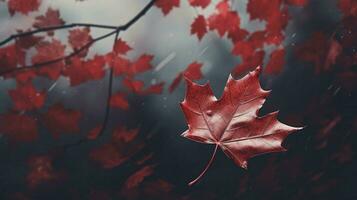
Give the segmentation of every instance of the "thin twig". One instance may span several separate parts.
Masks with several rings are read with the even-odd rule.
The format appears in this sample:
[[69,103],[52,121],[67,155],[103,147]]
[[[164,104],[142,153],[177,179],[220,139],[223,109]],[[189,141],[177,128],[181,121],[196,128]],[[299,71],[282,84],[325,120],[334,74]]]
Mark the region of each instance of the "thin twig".
[[[41,63],[33,64],[34,65],[25,66],[17,68],[13,68],[5,66],[2,67],[9,70],[0,71],[0,76],[6,75],[6,74],[24,70],[28,70],[30,69],[37,68],[50,65],[61,61],[66,60],[77,55],[84,50],[88,49],[91,46],[96,42],[106,38],[121,31],[125,31],[141,18],[141,17],[145,15],[149,9],[153,6],[156,0],[151,0],[136,16],[127,23],[126,24],[121,26],[115,27],[115,30],[109,33],[95,39],[89,42],[85,45],[83,46],[79,49],[66,56],[55,59]],[[109,27],[104,25],[103,25],[103,27]],[[99,25],[94,25],[97,26],[101,26]]]
[[116,33],[117,32],[116,30],[96,38],[92,40],[77,50],[73,51],[71,54],[58,58],[48,61],[31,65],[17,68],[3,67],[6,68],[11,68],[0,72],[0,76],[2,76],[11,73],[20,71],[24,71],[36,68],[39,68],[60,62],[66,60],[70,59],[70,58],[75,56],[92,46],[94,43],[98,41],[106,38]]
[[57,30],[66,29],[77,27],[91,27],[96,28],[111,29],[116,30],[117,28],[117,26],[102,25],[97,24],[81,23],[71,23],[73,24],[68,24],[59,26],[55,26],[45,27],[30,31],[26,32],[21,32],[10,36],[6,39],[0,42],[0,46],[2,46],[13,40],[17,38],[28,36],[38,33]]
[[[101,128],[97,136],[97,138],[103,135],[105,132],[108,125],[109,118],[110,112],[110,104],[112,96],[113,88],[114,71],[112,67],[109,70],[108,91],[107,95],[105,112],[103,121],[101,127]],[[113,51],[117,40],[120,32],[126,30],[130,27],[142,17],[146,14],[149,9],[153,6],[156,0],[151,0],[135,17],[126,24],[123,26],[119,26],[114,33],[116,34],[114,40],[113,47]],[[70,148],[81,144],[90,141],[88,138],[83,138],[76,142],[71,144],[67,144],[63,146],[62,147],[66,150]]]

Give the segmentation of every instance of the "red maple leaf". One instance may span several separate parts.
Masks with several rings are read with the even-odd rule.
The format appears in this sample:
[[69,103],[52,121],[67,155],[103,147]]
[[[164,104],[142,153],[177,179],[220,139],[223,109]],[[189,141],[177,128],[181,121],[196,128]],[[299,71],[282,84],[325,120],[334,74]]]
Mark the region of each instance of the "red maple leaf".
[[37,121],[38,120],[30,116],[17,114],[13,113],[9,113],[4,115],[0,116],[0,132],[14,141],[21,141],[28,142],[32,141],[37,138],[38,134]]
[[[34,27],[38,28],[42,28],[47,27],[64,25],[65,23],[64,21],[60,16],[59,10],[52,9],[50,6],[45,14],[46,15],[43,15],[36,17],[34,25]],[[53,31],[49,31],[48,33],[49,35],[53,35],[54,33]]]
[[195,6],[205,8],[210,4],[211,0],[189,0],[189,2],[191,6]]
[[308,4],[309,2],[309,0],[285,0],[287,4],[295,6],[304,6]]
[[271,14],[275,13],[280,11],[282,0],[250,0],[247,5],[247,11],[249,12],[250,18],[250,19],[254,19],[267,20],[270,18]]
[[199,40],[201,40],[203,36],[207,33],[207,24],[206,20],[203,15],[199,15],[194,21],[191,26],[191,34],[196,34]]
[[40,92],[35,89],[33,85],[30,82],[24,85],[20,86],[19,86],[15,89],[9,91],[9,94],[12,100],[14,107],[14,109],[20,111],[25,110],[29,110],[41,108],[44,104],[44,103],[46,96],[45,92]]
[[[32,60],[33,64],[37,64],[44,63],[64,57],[65,49],[65,45],[62,45],[60,41],[53,38],[51,42],[47,41],[42,41],[36,45],[37,54],[35,54],[32,58]],[[61,70],[64,66],[64,63],[65,62],[62,61],[51,64],[45,66],[47,67],[41,68],[37,72],[41,75],[43,75],[47,76],[52,79],[55,80],[60,76]]]
[[222,38],[226,33],[231,34],[235,32],[239,29],[240,29],[240,19],[238,13],[230,10],[230,6],[227,0],[223,0],[223,1],[218,4],[217,4],[216,8],[217,12],[209,17],[208,20],[209,29],[212,30],[217,30],[217,31]]
[[25,52],[20,49],[17,45],[14,44],[0,48],[0,71],[3,71],[11,69],[16,68],[19,64],[22,65],[25,63]]
[[161,11],[165,14],[163,15],[167,15],[174,7],[179,7],[180,3],[180,0],[157,0],[155,3],[156,6],[161,9]]
[[233,73],[234,76],[238,76],[242,75],[251,70],[252,70],[258,66],[262,66],[265,53],[263,50],[259,50],[261,51],[257,51],[253,54],[246,58],[244,58],[243,62],[238,65],[234,68],[232,73]]
[[318,74],[326,70],[325,68],[324,70],[324,64],[327,52],[329,49],[329,39],[324,33],[320,32],[314,32],[311,37],[299,46],[296,50],[297,57],[304,61],[311,62],[314,64],[315,68],[315,72]]
[[357,16],[357,2],[354,0],[340,0],[338,4],[339,9],[343,12],[344,15],[349,16],[349,15],[353,16]]
[[217,100],[212,91],[209,84],[201,85],[194,83],[187,79],[187,91],[185,99],[181,104],[182,109],[185,115],[189,128],[182,136],[197,142],[215,145],[215,149],[211,159],[206,167],[199,177],[190,183],[191,185],[198,181],[204,174],[210,166],[219,147],[239,166],[243,168],[247,168],[247,160],[252,157],[262,154],[272,152],[280,152],[285,150],[281,145],[284,139],[293,131],[300,129],[283,124],[277,120],[277,116],[278,112],[271,113],[262,117],[257,116],[258,111],[262,106],[269,92],[262,89],[259,82],[260,66],[255,71],[251,72],[240,80],[234,80],[231,76],[228,80],[221,99]]
[[98,148],[94,149],[90,152],[90,158],[94,161],[100,164],[104,169],[110,169],[120,165],[126,161],[137,152],[145,146],[138,136],[139,129],[133,129],[131,130],[121,127],[115,129],[110,142],[103,145]]
[[105,65],[105,59],[101,56],[96,55],[94,58],[86,61],[82,61],[80,58],[76,57],[72,58],[70,62],[63,70],[63,75],[67,76],[70,80],[71,87],[72,86],[76,86],[83,83],[87,81],[95,80],[99,80],[103,78],[105,75],[104,67]]
[[124,55],[129,51],[132,49],[126,42],[120,39],[118,39],[115,43],[114,47],[114,51],[116,54],[120,54]]
[[111,97],[110,101],[110,105],[111,107],[118,108],[124,110],[128,110],[129,106],[129,104],[124,93],[119,92],[115,94]]
[[145,54],[142,54],[135,62],[134,61],[130,67],[127,72],[128,75],[132,75],[132,76],[137,74],[145,72],[151,69],[152,68],[151,64],[150,64],[153,59],[154,56]]
[[185,77],[191,80],[198,80],[202,78],[202,74],[201,69],[203,65],[202,63],[194,62],[190,64],[189,64],[186,70],[185,70],[177,75],[173,82],[171,84],[169,88],[169,91],[170,93],[174,91],[180,83],[183,78],[184,77]]
[[133,174],[127,179],[125,183],[125,187],[126,189],[130,189],[136,187],[147,177],[153,174],[155,165],[149,165],[142,168]]
[[54,138],[58,138],[61,132],[62,133],[74,133],[79,132],[79,121],[81,117],[81,113],[78,111],[67,109],[61,104],[55,104],[49,108],[46,114],[44,114],[43,119],[44,123],[49,130],[50,130],[54,137]]
[[45,183],[47,184],[54,181],[58,181],[60,178],[62,174],[55,171],[53,165],[53,158],[49,156],[45,155],[40,155],[42,156],[33,156],[28,160],[29,170],[29,171],[26,177],[27,182],[30,188],[34,188],[41,184]]
[[[90,29],[88,28],[84,28],[82,29],[78,29],[70,30],[69,33],[69,38],[68,36],[69,43],[74,50],[74,51],[78,51],[79,50],[93,40],[90,34]],[[87,55],[88,49],[88,48],[86,49],[81,51],[78,55],[82,57],[84,57]]]
[[283,49],[277,49],[271,54],[269,62],[266,67],[264,71],[268,74],[276,74],[280,73],[280,72],[282,68],[285,64],[285,49],[281,48]]
[[13,15],[16,13],[14,12],[19,12],[23,14],[28,14],[28,13],[33,11],[38,10],[39,7],[41,3],[41,0],[9,0],[8,3],[8,8],[11,15]]

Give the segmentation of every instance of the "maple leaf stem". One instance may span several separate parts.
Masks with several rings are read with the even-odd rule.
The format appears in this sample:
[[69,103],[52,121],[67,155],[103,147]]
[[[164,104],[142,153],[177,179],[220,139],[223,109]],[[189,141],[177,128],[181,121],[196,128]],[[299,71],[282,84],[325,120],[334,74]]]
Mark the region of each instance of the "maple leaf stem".
[[215,148],[210,159],[205,168],[198,177],[189,183],[188,185],[191,186],[198,182],[203,176],[207,171],[213,162],[214,159],[217,152],[218,146],[220,145],[216,144],[215,147]]

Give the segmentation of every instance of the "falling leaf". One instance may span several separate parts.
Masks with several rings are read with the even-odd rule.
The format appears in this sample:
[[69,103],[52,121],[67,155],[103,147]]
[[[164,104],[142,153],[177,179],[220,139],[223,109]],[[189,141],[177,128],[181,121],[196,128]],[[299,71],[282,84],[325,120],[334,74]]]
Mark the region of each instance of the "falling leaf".
[[239,80],[234,80],[231,76],[228,80],[221,99],[217,100],[212,91],[209,84],[201,85],[194,83],[187,79],[187,91],[185,99],[181,104],[182,109],[185,115],[189,128],[182,136],[197,142],[214,145],[215,149],[211,159],[204,171],[200,175],[200,176],[189,184],[191,185],[198,181],[204,174],[212,162],[219,146],[239,167],[247,168],[249,158],[265,153],[286,151],[281,144],[286,137],[293,131],[301,129],[289,126],[282,123],[277,120],[277,116],[278,112],[271,113],[262,117],[257,116],[258,111],[262,106],[269,92],[262,89],[258,79],[261,69],[259,66],[257,69]]

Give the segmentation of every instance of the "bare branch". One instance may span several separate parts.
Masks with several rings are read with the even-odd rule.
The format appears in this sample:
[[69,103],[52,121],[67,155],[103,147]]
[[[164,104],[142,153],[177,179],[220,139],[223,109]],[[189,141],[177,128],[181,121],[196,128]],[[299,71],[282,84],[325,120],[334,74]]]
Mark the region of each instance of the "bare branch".
[[[77,50],[73,51],[71,54],[52,60],[44,62],[31,65],[27,66],[23,66],[18,68],[11,68],[0,72],[0,76],[2,76],[11,73],[20,71],[24,71],[36,68],[40,68],[66,60],[77,55],[83,51],[87,49],[91,46],[96,42],[100,40],[104,39],[116,33],[118,31],[116,30],[114,31],[113,31],[100,37],[94,39],[83,46]],[[10,68],[8,67],[3,67],[6,68]]]
[[[108,87],[106,103],[104,118],[102,123],[101,128],[97,136],[98,137],[102,136],[105,132],[108,125],[109,118],[110,112],[110,103],[112,98],[113,86],[114,72],[112,67],[110,68],[109,69],[109,74]],[[113,50],[114,50],[115,44],[119,36],[120,31],[124,31],[131,27],[136,22],[147,13],[147,12],[154,4],[156,0],[151,0],[135,17],[126,24],[117,28],[117,29],[114,33],[112,32],[109,34],[116,34],[114,40],[113,46]],[[74,143],[70,144],[67,144],[63,146],[64,150],[66,150],[70,149],[70,148],[81,144],[90,141],[90,140],[86,138],[83,138],[78,141]]]
[[17,38],[28,36],[38,33],[44,32],[57,30],[66,29],[77,27],[91,27],[96,28],[111,29],[115,30],[119,27],[115,26],[103,25],[96,24],[80,23],[79,23],[74,23],[70,24],[58,26],[55,26],[45,27],[30,31],[26,32],[22,32],[12,35],[6,39],[0,42],[0,46],[2,46],[13,40]]
[[[119,34],[120,31],[124,31],[131,27],[136,22],[143,16],[147,13],[149,9],[153,6],[156,0],[151,0],[138,14],[127,23],[124,25],[115,27],[103,25],[89,24],[74,24],[73,26],[77,25],[84,26],[90,26],[102,28],[107,28],[112,29],[114,28],[115,30],[111,32],[100,37],[94,39],[83,46],[79,49],[66,56],[62,57],[52,60],[27,66],[23,66],[18,68],[4,67],[3,68],[8,69],[0,72],[0,76],[6,75],[7,74],[16,72],[26,70],[43,67],[46,66],[59,62],[66,60],[77,55],[81,52],[87,49],[91,46],[96,42],[106,38],[114,34]],[[9,37],[8,39],[0,43],[0,46],[17,37],[21,37],[26,36],[37,33],[36,31],[34,31],[30,32],[20,33],[19,36],[14,35]],[[61,27],[68,28],[69,27],[63,26],[57,27],[57,30],[61,28]],[[45,31],[52,30],[56,30],[54,29],[48,29]],[[71,26],[71,23],[70,25],[67,26]]]

